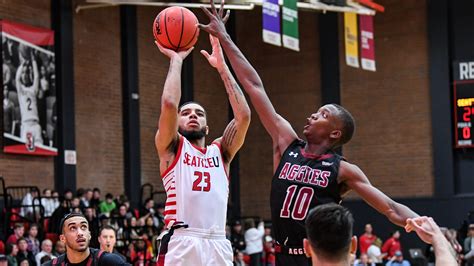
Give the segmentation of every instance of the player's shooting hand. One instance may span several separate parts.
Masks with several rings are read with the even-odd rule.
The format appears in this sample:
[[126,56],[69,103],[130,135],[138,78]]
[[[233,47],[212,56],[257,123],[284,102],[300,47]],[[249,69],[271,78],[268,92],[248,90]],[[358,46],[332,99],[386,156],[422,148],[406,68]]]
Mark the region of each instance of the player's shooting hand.
[[195,47],[192,47],[185,51],[180,51],[178,52],[171,49],[166,48],[158,43],[156,40],[155,43],[156,45],[162,53],[171,59],[174,60],[178,59],[183,60],[191,53],[194,48]]
[[420,238],[422,240],[426,243],[431,244],[432,244],[436,237],[444,237],[439,227],[434,221],[431,217],[421,216],[423,217],[411,218],[407,219],[407,224],[410,224],[414,229],[414,230]]
[[224,17],[224,0],[221,0],[221,5],[218,12],[217,11],[213,0],[211,0],[211,11],[201,5],[201,8],[205,14],[209,17],[210,21],[207,25],[202,24],[198,24],[199,28],[220,39],[226,35],[225,23],[226,23],[230,15],[230,10],[227,10]]
[[207,51],[203,50],[200,51],[206,58],[210,64],[212,66],[218,70],[220,71],[221,70],[226,66],[224,56],[218,39],[212,35],[209,35],[211,46],[212,44],[212,52],[211,56]]

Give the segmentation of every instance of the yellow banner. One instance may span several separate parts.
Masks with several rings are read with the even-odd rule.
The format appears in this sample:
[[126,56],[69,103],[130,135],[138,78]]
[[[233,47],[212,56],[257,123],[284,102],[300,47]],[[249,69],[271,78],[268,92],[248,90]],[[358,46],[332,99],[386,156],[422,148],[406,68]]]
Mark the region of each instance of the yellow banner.
[[344,13],[344,18],[345,40],[346,64],[350,66],[358,68],[359,66],[358,43],[358,33],[357,18],[357,14],[353,13]]

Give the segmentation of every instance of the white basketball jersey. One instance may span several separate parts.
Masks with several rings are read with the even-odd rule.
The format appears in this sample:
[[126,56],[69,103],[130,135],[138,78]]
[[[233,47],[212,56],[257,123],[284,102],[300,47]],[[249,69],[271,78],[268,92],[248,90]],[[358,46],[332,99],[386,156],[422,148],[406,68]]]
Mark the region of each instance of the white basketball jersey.
[[163,184],[167,194],[167,199],[164,213],[166,226],[172,221],[185,222],[190,228],[209,229],[213,229],[217,231],[225,231],[227,206],[229,189],[229,182],[223,162],[221,149],[219,143],[213,143],[205,148],[196,147],[185,138],[180,135],[178,151],[172,165],[166,170],[162,177]]
[[20,88],[18,91],[18,97],[20,108],[21,115],[21,119],[22,123],[26,122],[27,121],[39,121],[39,119],[37,107],[37,97],[36,99],[37,90],[32,87],[34,86],[28,87],[24,86],[20,84]]

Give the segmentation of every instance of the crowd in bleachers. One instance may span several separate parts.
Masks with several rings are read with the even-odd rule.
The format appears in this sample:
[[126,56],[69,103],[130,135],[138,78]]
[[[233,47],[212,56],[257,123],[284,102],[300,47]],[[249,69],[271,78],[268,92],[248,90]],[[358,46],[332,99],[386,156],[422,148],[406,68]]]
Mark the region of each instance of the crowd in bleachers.
[[7,197],[3,200],[2,217],[2,229],[0,235],[0,253],[6,256],[9,261],[8,265],[40,265],[42,261],[47,261],[65,252],[64,244],[59,239],[60,230],[59,225],[65,214],[72,212],[79,212],[84,214],[90,225],[91,237],[90,247],[99,248],[98,238],[99,228],[105,226],[110,226],[116,231],[116,251],[124,255],[132,265],[151,265],[156,252],[156,239],[164,229],[164,204],[154,202],[152,198],[146,199],[140,208],[131,208],[130,203],[126,196],[107,194],[103,198],[99,188],[89,189],[79,189],[75,192],[68,190],[61,195],[54,191],[46,188],[40,196],[37,188],[32,188],[16,203]]
[[[115,251],[125,256],[132,265],[152,265],[156,256],[158,236],[164,231],[164,197],[154,201],[153,193],[149,193],[139,208],[132,208],[126,196],[107,194],[103,197],[99,188],[89,189],[67,190],[62,195],[47,188],[40,193],[36,187],[28,187],[21,197],[17,195],[15,199],[5,191],[0,199],[0,206],[2,213],[0,236],[0,259],[6,256],[9,265],[39,265],[64,253],[66,248],[59,238],[60,231],[59,224],[65,214],[72,212],[82,212],[90,224],[91,237],[90,247],[99,248],[98,236],[100,227],[112,226],[116,233]],[[248,218],[229,221],[226,232],[227,238],[231,241],[234,252],[234,265],[242,266],[247,265],[275,266],[275,243],[272,236],[270,223],[265,223],[259,219]],[[369,223],[365,228],[365,232],[359,236],[358,256],[354,258],[353,265],[377,265],[398,266],[434,264],[434,256],[432,248],[410,250],[408,254],[404,254],[399,232],[395,231],[383,241],[374,231]],[[474,219],[467,219],[462,230],[457,230],[444,228],[443,232],[451,244],[453,253],[457,256],[459,263],[470,266],[474,264]]]

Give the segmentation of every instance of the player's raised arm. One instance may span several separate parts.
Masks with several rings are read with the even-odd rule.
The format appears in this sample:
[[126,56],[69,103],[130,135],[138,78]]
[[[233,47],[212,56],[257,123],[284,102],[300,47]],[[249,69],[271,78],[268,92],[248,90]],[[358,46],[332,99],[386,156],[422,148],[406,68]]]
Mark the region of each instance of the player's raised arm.
[[161,99],[161,111],[159,121],[158,130],[155,137],[155,146],[160,156],[165,152],[169,151],[178,140],[177,130],[178,128],[178,108],[181,95],[181,71],[184,58],[194,49],[192,48],[186,51],[176,52],[161,46],[156,42],[155,42],[161,52],[170,58],[170,64],[168,74],[164,86],[163,93]]
[[33,74],[34,76],[33,81],[33,85],[32,87],[36,95],[37,92],[38,93],[39,88],[39,84],[40,76],[37,62],[33,53],[31,53],[31,57],[33,69]]
[[368,179],[361,169],[355,165],[342,161],[341,162],[339,176],[339,182],[344,182],[348,187],[356,192],[363,200],[374,208],[379,212],[387,217],[391,222],[405,228],[407,219],[418,217],[418,215],[405,205],[398,203],[394,201],[370,183]]
[[224,56],[218,39],[211,35],[209,35],[212,48],[212,53],[210,56],[206,51],[202,50],[201,52],[213,67],[217,69],[224,83],[234,115],[234,119],[229,123],[224,132],[222,138],[217,139],[221,143],[224,155],[224,160],[228,163],[232,160],[234,156],[244,143],[245,136],[250,123],[251,112],[245,97],[242,91],[230,71],[225,62]]
[[200,24],[199,27],[211,34],[219,39],[223,49],[228,58],[237,77],[244,89],[248,94],[255,109],[262,123],[272,138],[274,143],[281,149],[285,149],[293,140],[297,138],[296,132],[292,129],[291,125],[276,112],[269,98],[264,89],[262,81],[256,71],[231,39],[227,32],[224,25],[229,16],[229,10],[222,18],[224,1],[221,2],[221,9],[217,11],[212,0],[211,1],[211,12],[202,6],[203,11],[206,13],[210,20],[209,24],[205,25]]

